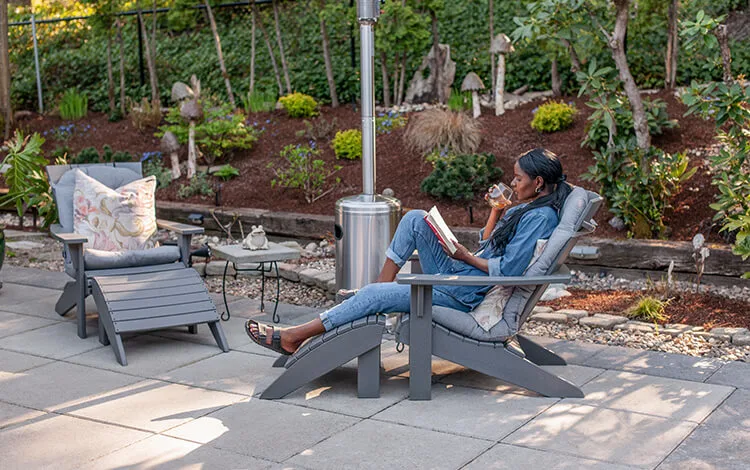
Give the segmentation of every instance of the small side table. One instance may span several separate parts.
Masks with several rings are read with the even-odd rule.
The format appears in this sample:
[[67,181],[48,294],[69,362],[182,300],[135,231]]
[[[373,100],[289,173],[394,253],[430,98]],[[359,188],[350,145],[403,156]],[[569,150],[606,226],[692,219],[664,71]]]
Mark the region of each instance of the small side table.
[[[260,312],[264,312],[265,273],[275,269],[276,279],[276,293],[273,314],[273,320],[276,324],[281,320],[277,313],[280,288],[280,279],[277,262],[300,258],[300,251],[275,243],[269,242],[267,250],[252,250],[244,249],[241,244],[221,246],[212,246],[213,253],[216,257],[226,260],[222,281],[222,291],[225,308],[225,313],[220,317],[226,321],[231,317],[226,296],[226,280],[228,267],[231,262],[235,270],[235,280],[238,272],[256,271],[261,273],[261,287]],[[238,268],[237,264],[248,264],[255,263],[260,265],[256,268]]]

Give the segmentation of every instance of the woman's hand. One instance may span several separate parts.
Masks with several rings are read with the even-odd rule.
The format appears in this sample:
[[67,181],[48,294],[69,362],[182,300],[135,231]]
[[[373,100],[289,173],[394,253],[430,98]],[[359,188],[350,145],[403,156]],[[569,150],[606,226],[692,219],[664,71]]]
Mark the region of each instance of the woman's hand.
[[456,247],[456,251],[452,254],[446,245],[442,241],[438,240],[438,241],[448,257],[461,261],[466,262],[473,256],[469,250],[465,247],[456,241],[453,242]]

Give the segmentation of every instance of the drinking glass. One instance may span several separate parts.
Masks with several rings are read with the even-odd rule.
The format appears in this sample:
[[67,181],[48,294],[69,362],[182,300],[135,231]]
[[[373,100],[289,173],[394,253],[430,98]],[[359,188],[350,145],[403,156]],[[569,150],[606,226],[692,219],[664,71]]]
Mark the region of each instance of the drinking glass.
[[488,194],[488,202],[490,205],[499,209],[503,209],[511,204],[511,199],[513,194],[513,190],[501,182],[490,187]]

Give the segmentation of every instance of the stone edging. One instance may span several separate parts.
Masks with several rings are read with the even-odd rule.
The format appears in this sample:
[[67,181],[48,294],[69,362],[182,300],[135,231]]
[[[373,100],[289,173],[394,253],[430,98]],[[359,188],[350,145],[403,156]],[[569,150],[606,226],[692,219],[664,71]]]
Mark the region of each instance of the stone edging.
[[624,316],[597,313],[591,314],[585,310],[567,309],[555,310],[550,307],[536,306],[528,320],[543,323],[550,323],[575,324],[586,327],[610,330],[621,330],[634,332],[666,334],[674,337],[683,334],[689,334],[719,341],[730,342],[735,345],[740,346],[750,345],[750,331],[745,328],[714,328],[706,332],[703,327],[680,324],[668,324],[663,326],[658,326],[651,323],[630,320]]

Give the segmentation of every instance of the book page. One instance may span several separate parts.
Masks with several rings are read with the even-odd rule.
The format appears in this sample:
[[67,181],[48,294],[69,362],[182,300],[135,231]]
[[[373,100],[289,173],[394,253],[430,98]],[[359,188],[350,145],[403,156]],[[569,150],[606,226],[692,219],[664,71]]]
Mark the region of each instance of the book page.
[[444,243],[449,250],[451,254],[455,253],[457,249],[455,243],[457,241],[455,236],[445,222],[438,210],[436,206],[433,206],[425,217],[425,219],[428,224],[440,241]]

